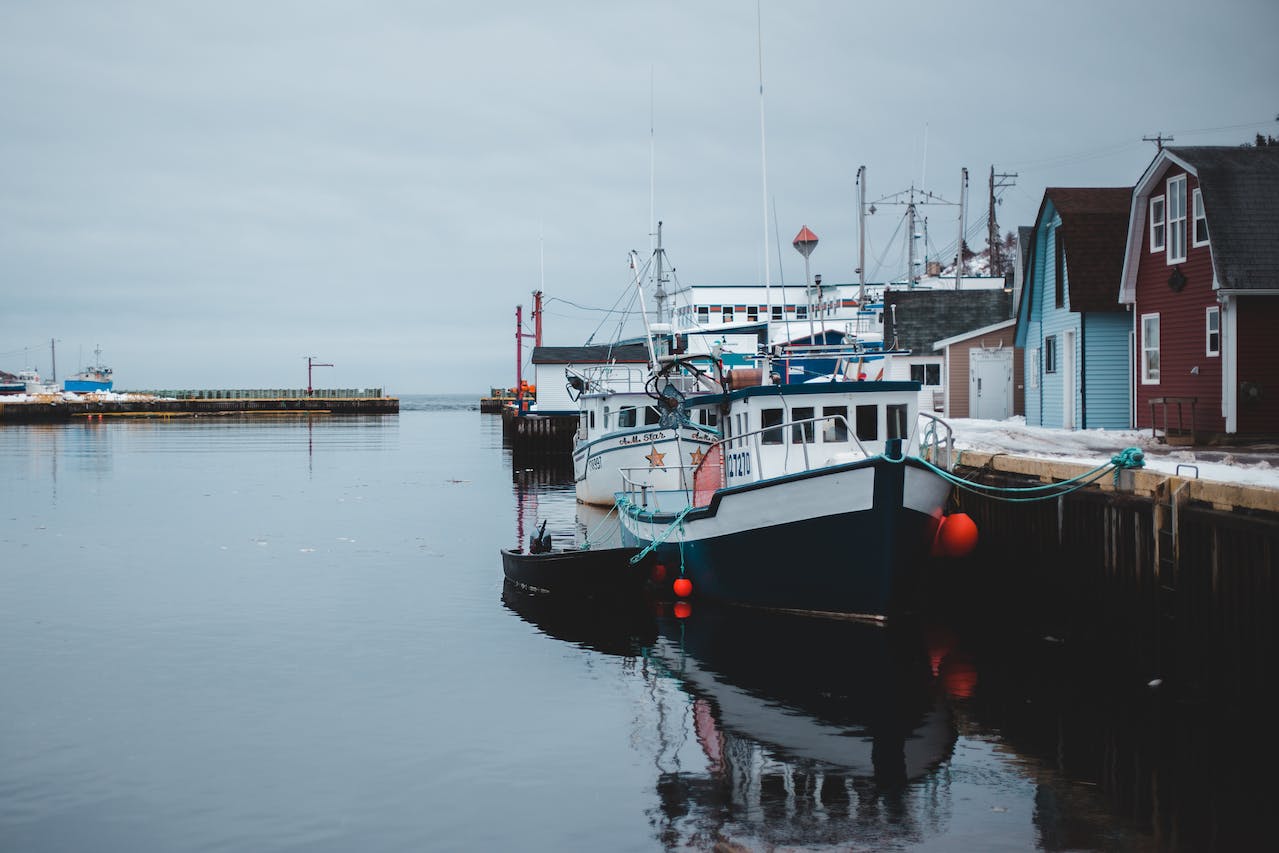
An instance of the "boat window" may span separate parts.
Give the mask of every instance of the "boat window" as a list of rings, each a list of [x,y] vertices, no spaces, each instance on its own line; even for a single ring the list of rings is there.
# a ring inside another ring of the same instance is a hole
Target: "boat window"
[[[886,407],[887,413],[887,439],[906,438],[908,434],[907,425],[907,404],[891,404]]]
[[[650,425],[659,424],[661,419],[660,414],[655,407],[650,406],[645,408],[645,425]]]
[[[823,408],[823,416],[829,418],[824,425],[822,436],[823,443],[842,443],[848,441],[847,415],[848,411],[846,406],[829,406]]]
[[[812,419],[816,410],[812,407],[797,407],[792,410],[792,417],[794,421],[803,421],[803,423],[792,423],[792,429],[791,444],[815,443],[815,423]]]
[[[636,426],[636,409],[632,406],[624,406],[619,409],[618,416],[618,428],[624,428]]]
[[[594,429],[596,425],[595,411],[591,410],[589,413],[589,428]]]
[[[588,413],[584,411],[579,414],[579,432],[585,432],[588,428]]]
[[[777,445],[783,443],[783,434],[780,426],[783,420],[781,408],[761,409],[761,426],[764,430],[761,435],[761,443],[767,445]]]
[[[603,410],[603,428],[608,430],[610,422],[610,410],[608,406],[605,406]]]
[[[708,409],[703,408],[698,410],[698,421],[700,424],[713,427],[718,425],[718,412]]]
[[[874,441],[878,439],[878,407],[874,405],[858,405],[856,409],[856,421],[855,428],[858,439]]]

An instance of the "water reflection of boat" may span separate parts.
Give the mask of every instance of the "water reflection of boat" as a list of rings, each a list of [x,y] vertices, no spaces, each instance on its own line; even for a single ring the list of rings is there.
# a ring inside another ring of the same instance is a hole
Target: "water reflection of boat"
[[[958,732],[931,666],[922,632],[878,627],[854,621],[817,619],[729,607],[711,607],[699,601],[686,621],[659,620],[659,637],[648,653],[688,696],[688,718],[703,756],[694,768],[675,748],[657,762],[663,771],[656,785],[661,805],[653,817],[664,839],[675,847],[703,838],[750,840],[749,847],[808,843],[819,836],[835,844],[854,838],[873,847],[875,838],[899,839],[938,821],[937,809],[944,809],[944,782],[936,771],[950,758]]]
[[[506,583],[501,600],[506,607],[547,636],[611,655],[636,656],[656,640],[656,623],[651,609],[641,603],[620,601],[615,607],[542,596],[528,595]]]

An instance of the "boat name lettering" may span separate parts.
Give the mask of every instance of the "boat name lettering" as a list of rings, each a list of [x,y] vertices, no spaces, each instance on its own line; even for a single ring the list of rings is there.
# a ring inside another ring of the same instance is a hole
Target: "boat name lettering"
[[[620,446],[626,446],[663,440],[665,437],[662,432],[650,432],[642,435],[626,436],[621,438],[618,442]]]

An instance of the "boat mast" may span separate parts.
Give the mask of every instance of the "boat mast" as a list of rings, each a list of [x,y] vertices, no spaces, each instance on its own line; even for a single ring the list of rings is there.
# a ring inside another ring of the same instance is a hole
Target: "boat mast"
[[[866,167],[862,164],[858,169],[856,181],[858,190],[859,226],[859,261],[857,271],[859,278],[858,306],[860,310],[865,301],[865,225]]]
[[[658,324],[667,322],[665,315],[665,304],[667,295],[663,285],[663,275],[662,260],[663,256],[662,241],[662,221],[657,221],[656,244],[653,255],[654,261],[654,276],[655,288],[654,295],[656,302],[656,315]]]
[[[638,253],[633,250],[629,253],[629,262],[634,274],[635,283],[640,301],[641,315],[645,329],[645,334],[650,360],[650,366],[653,371],[658,370],[658,365],[653,338],[645,303],[643,286],[638,259]]]
[[[768,243],[768,191],[764,99],[763,67],[762,56],[762,19],[761,2],[757,0],[757,41],[761,151],[761,172],[764,267],[764,276],[766,303],[769,307],[769,316],[766,322],[766,349],[771,343],[771,316],[772,312],[771,293],[770,262]],[[783,305],[783,316],[785,316],[785,306]]]
[[[50,382],[56,385],[57,380],[56,365],[56,355],[55,340],[51,337],[50,347],[51,345],[51,370],[52,374]]]

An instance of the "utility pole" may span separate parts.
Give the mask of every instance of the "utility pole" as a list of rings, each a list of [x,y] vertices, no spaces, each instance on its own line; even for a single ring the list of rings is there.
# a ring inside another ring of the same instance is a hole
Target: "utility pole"
[[[335,365],[328,363],[319,363],[314,356],[307,356],[308,366],[308,375],[307,396],[313,396],[312,377],[312,369],[315,367],[330,367]]]
[[[988,237],[991,275],[1003,275],[1002,241],[996,215],[996,190],[1015,186],[1015,180],[1010,180],[1018,177],[1018,173],[1003,173],[995,174],[993,164],[990,170],[988,205]]]
[[[959,236],[957,248],[957,259],[955,277],[955,290],[961,289],[963,264],[963,254],[965,238],[965,216],[969,178],[967,168],[963,166],[958,220],[959,228]]]
[[[1165,142],[1171,142],[1175,139],[1171,136],[1163,136],[1161,132],[1153,136],[1143,136],[1142,141],[1153,142],[1156,144],[1158,151],[1162,151]]]

